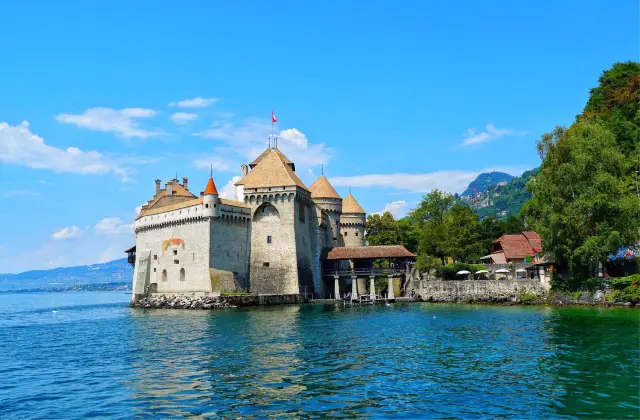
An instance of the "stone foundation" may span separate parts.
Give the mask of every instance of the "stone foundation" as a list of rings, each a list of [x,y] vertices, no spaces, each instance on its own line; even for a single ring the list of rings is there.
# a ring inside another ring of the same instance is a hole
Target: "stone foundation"
[[[217,293],[179,293],[173,294],[157,293],[153,293],[149,295],[136,295],[129,306],[136,308],[173,309],[201,309],[205,310],[266,305],[293,304],[299,304],[304,302],[303,295],[221,295]]]
[[[537,280],[469,280],[467,281],[427,281],[422,283],[422,288],[415,290],[422,300],[437,302],[479,302],[502,303],[543,303],[549,294],[547,288]]]

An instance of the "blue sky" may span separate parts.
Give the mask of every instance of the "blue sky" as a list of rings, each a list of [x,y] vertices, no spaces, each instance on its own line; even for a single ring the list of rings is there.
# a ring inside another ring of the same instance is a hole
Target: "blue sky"
[[[0,226],[0,273],[106,261],[124,256],[122,250],[134,243],[131,227],[137,208],[153,195],[154,180],[188,176],[193,191],[204,189],[211,162],[217,187],[224,190],[239,172],[239,165],[266,148],[271,108],[277,113],[282,150],[295,162],[300,176],[308,186],[320,173],[320,165],[343,196],[349,187],[368,213],[391,209],[399,217],[434,187],[460,193],[479,172],[497,168],[516,175],[539,164],[534,142],[557,124],[569,124],[581,110],[600,73],[615,62],[640,59],[638,1],[630,0],[512,2],[426,1],[318,2],[210,1],[8,2],[2,8],[0,83]]]

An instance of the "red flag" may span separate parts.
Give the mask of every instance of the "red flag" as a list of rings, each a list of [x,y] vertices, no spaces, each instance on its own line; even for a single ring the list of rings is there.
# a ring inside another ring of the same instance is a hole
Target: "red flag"
[[[276,123],[278,122],[273,110],[272,111],[272,123]]]

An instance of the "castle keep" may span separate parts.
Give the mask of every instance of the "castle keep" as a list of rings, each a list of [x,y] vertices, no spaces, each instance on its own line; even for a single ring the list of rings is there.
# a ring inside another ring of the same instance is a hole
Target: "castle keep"
[[[155,196],[143,206],[135,222],[136,250],[133,290],[133,296],[154,292],[160,293],[245,291],[257,294],[295,295],[304,293],[326,298],[337,291],[332,278],[323,280],[321,258],[331,249],[364,247],[366,213],[351,194],[343,200],[323,174],[308,188],[295,174],[295,165],[279,149],[269,147],[256,160],[242,167],[242,177],[236,184],[236,200],[220,198],[212,176],[199,196],[190,191],[187,178],[170,180],[161,189],[161,181],[156,179]]]

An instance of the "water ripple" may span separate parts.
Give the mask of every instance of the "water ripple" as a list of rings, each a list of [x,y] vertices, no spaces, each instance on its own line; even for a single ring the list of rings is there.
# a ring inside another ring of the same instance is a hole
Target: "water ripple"
[[[0,418],[113,418],[238,417],[317,418],[334,417],[423,418],[484,418],[507,417],[530,418],[637,418],[640,414],[639,312],[622,309],[505,307],[461,305],[396,304],[390,307],[289,306],[221,311],[133,310],[126,307],[127,296],[102,295],[65,300],[60,293],[57,301],[3,312],[17,317],[0,316]],[[59,307],[64,319],[51,321],[50,307]],[[11,304],[0,300],[0,309]]]

